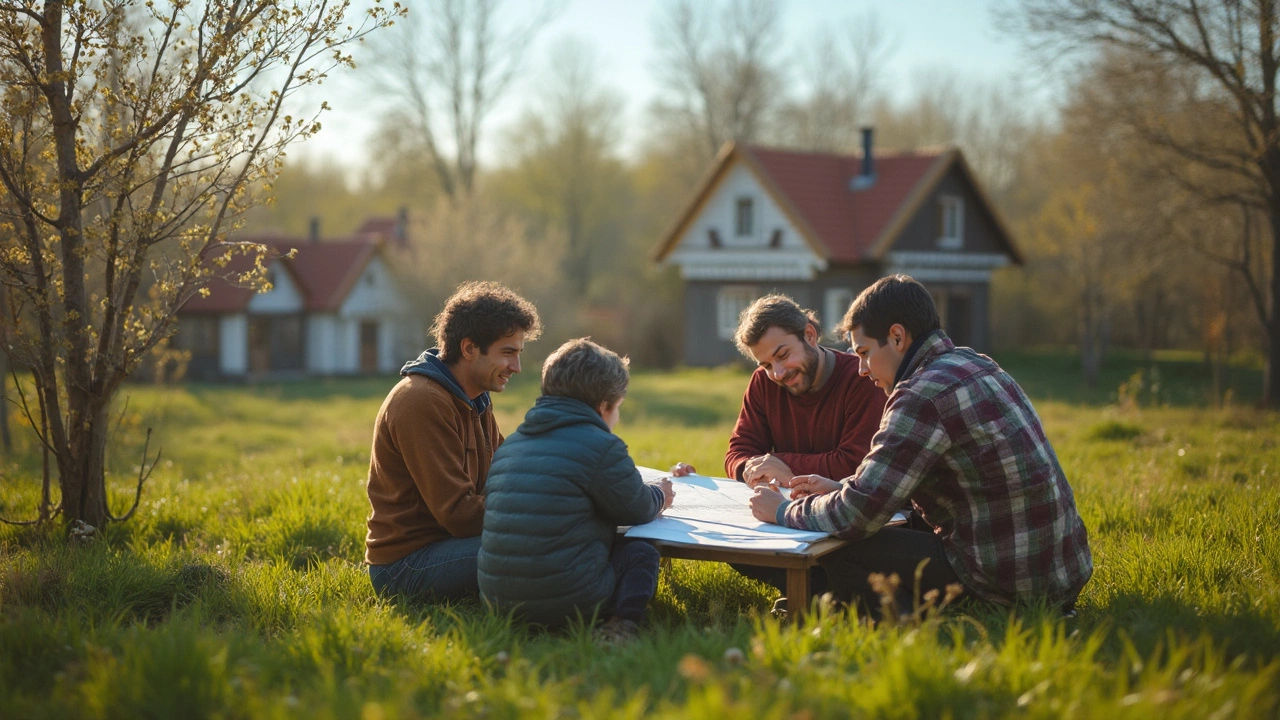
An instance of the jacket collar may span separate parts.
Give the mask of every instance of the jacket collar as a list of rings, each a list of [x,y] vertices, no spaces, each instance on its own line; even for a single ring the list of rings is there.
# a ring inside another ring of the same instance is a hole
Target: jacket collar
[[[903,362],[900,366],[894,383],[895,389],[899,383],[912,375],[937,357],[955,350],[955,346],[942,329],[938,329],[921,338],[915,339],[904,357]]]

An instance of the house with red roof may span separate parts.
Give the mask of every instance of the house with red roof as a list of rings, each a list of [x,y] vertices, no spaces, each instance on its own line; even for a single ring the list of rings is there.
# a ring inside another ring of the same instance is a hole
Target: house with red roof
[[[653,254],[657,262],[678,267],[685,282],[684,351],[686,365],[713,366],[741,358],[732,342],[740,312],[754,300],[772,292],[783,292],[818,313],[825,333],[836,325],[860,290],[887,274],[905,273],[924,283],[934,295],[947,332],[958,344],[983,349],[989,345],[989,290],[992,271],[1022,262],[1014,241],[958,149],[874,156],[871,129],[864,129],[861,156],[803,152],[727,143],[670,231],[663,238]]]
[[[186,376],[196,380],[249,379],[383,373],[395,372],[422,342],[421,329],[385,255],[389,247],[403,245],[403,234],[394,219],[371,218],[350,238],[321,240],[317,220],[313,220],[309,237],[257,236],[234,239],[264,244],[268,249],[266,261],[270,290],[259,293],[226,280],[251,268],[253,259],[238,255],[208,286],[209,294],[192,298],[179,313],[174,346],[192,353]]]

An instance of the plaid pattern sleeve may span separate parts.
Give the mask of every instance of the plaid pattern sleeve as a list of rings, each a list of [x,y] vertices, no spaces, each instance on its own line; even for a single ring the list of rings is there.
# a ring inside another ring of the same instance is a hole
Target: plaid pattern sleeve
[[[993,361],[967,348],[957,349],[940,330],[923,340],[903,381],[895,388],[870,452],[854,476],[844,480],[840,491],[791,503],[784,516],[789,526],[822,530],[853,541],[874,534],[908,499],[939,535],[952,567],[970,590],[982,598],[1004,604],[1043,598],[1060,603],[1074,598],[1091,576],[1093,567],[1085,529],[1078,514],[1071,489],[1032,406],[1017,384]]]

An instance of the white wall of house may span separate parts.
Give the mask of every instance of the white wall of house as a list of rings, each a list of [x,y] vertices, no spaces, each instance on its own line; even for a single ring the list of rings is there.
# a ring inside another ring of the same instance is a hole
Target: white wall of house
[[[323,375],[343,373],[337,346],[337,318],[332,314],[309,314],[306,320],[306,366],[309,373]]]
[[[786,215],[743,162],[736,162],[709,197],[698,216],[691,221],[666,262],[680,266],[684,279],[738,281],[761,280],[809,280],[826,267],[826,261],[816,255]],[[739,202],[747,199],[751,202],[752,214],[749,234],[739,236]],[[779,248],[769,247],[774,234],[781,231]],[[713,230],[720,241],[720,247],[713,247],[711,236]]]
[[[339,309],[338,315],[344,325],[346,357],[349,363],[347,372],[359,371],[360,323],[366,321],[378,322],[377,368],[379,372],[391,372],[398,369],[408,357],[401,357],[402,337],[408,316],[408,306],[383,257],[375,255],[370,261]]]
[[[380,256],[374,256],[356,281],[336,313],[314,313],[308,315],[306,335],[307,371],[314,374],[329,375],[355,374],[360,372],[360,330],[363,322],[377,323],[377,372],[394,372],[409,358],[403,347],[410,318],[406,303],[392,277],[386,262]]]
[[[244,314],[232,314],[221,316],[219,324],[219,359],[220,369],[223,374],[229,376],[242,376],[247,373],[248,361],[248,328],[247,319]]]
[[[305,301],[300,289],[290,273],[282,265],[278,260],[267,266],[273,287],[270,291],[253,295],[248,305],[248,312],[255,314],[285,314],[303,312]]]

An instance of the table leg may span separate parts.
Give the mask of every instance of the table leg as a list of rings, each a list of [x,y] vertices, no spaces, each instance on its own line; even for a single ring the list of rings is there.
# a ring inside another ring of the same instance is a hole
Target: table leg
[[[787,610],[789,617],[793,620],[798,620],[808,608],[810,589],[809,583],[810,579],[810,572],[808,568],[793,568],[787,568],[786,584],[787,588]]]

